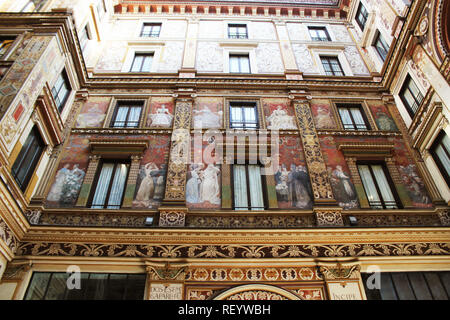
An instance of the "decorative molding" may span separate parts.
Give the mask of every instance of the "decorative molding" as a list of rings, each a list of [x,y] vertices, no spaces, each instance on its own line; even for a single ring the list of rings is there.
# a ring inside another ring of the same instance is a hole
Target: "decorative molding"
[[[322,227],[327,226],[325,227],[336,226],[334,227],[344,226],[344,223],[341,212],[342,212],[342,208],[314,208],[314,212],[316,217],[317,225],[317,226]]]
[[[163,208],[159,208],[159,226],[162,227],[184,227],[185,225],[186,216],[188,209],[184,208],[169,208],[165,207]]]
[[[359,279],[360,273],[360,265],[356,264],[352,265],[344,265],[340,263],[335,264],[337,265],[323,265],[318,268],[323,275],[325,280],[342,280],[355,279]]]

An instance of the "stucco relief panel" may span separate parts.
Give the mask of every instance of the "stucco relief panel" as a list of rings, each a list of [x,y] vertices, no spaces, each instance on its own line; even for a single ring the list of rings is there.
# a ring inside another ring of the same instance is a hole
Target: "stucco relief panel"
[[[251,34],[253,39],[276,40],[276,34],[274,25],[270,22],[254,22],[249,25],[249,28],[251,28],[250,32]]]
[[[303,24],[299,23],[288,23],[286,24],[288,32],[288,33],[290,40],[294,40],[308,41],[309,39],[307,35],[307,31],[305,26]]]
[[[369,75],[369,72],[362,59],[356,47],[354,46],[350,46],[346,47],[344,52],[347,59],[354,75]]]
[[[160,61],[158,65],[159,67],[159,71],[178,71],[181,67],[183,50],[184,48],[184,42],[178,41],[168,41],[162,50],[162,55]]]
[[[315,62],[314,61],[312,56],[306,45],[302,44],[292,44],[292,46],[294,53],[296,61],[300,71],[307,74],[316,74],[320,73],[318,68]]]
[[[122,67],[127,49],[127,43],[124,41],[111,42],[103,51],[103,54],[99,60],[96,66],[96,71],[120,71]]]
[[[336,41],[343,42],[352,42],[352,40],[347,29],[344,25],[331,25],[331,29],[335,37]]]
[[[208,72],[206,71],[215,72],[223,72],[223,50],[218,43],[208,42],[198,42],[197,54],[196,69],[201,72]]]
[[[284,70],[279,45],[274,43],[260,43],[256,50],[256,56],[257,62],[258,72],[263,73],[268,73],[283,72]]]

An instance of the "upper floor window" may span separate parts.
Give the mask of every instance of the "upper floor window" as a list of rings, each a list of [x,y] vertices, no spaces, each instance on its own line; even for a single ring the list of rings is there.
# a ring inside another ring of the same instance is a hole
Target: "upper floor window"
[[[91,203],[91,208],[98,209],[120,209],[123,199],[124,192],[129,169],[129,163],[116,161],[110,161],[108,162],[103,162],[97,176],[95,189]]]
[[[230,54],[229,59],[229,67],[230,73],[250,73],[250,64],[249,55],[247,54]]]
[[[356,13],[355,19],[361,30],[364,30],[366,22],[367,22],[368,16],[369,15],[368,12],[361,2],[360,3]]]
[[[84,50],[88,42],[88,40],[91,40],[91,37],[88,29],[88,25],[86,23],[86,25],[81,31],[79,37],[80,41],[81,49]]]
[[[142,28],[140,36],[143,37],[159,37],[161,29],[161,23],[144,23]]]
[[[58,109],[60,113],[62,111],[69,96],[71,89],[71,87],[65,70],[63,70],[59,76],[55,84],[52,89],[52,94],[55,100]]]
[[[327,31],[326,27],[308,27],[309,33],[313,41],[331,41],[331,39]]]
[[[1,57],[6,54],[9,48],[11,47],[15,40],[15,37],[13,36],[0,36],[0,57]]]
[[[12,167],[11,173],[15,179],[19,186],[22,191],[25,191],[33,174],[41,156],[42,152],[44,151],[45,145],[44,141],[42,140],[41,136],[37,127],[33,127]]]
[[[380,32],[378,32],[376,37],[375,39],[374,46],[379,55],[384,62],[389,52],[389,46],[386,42],[382,36]]]
[[[97,6],[97,12],[100,19],[104,16],[107,11],[106,8],[105,3],[104,1],[106,0],[99,0]]]
[[[256,129],[259,127],[256,103],[230,103],[230,128]]]
[[[248,37],[247,26],[244,24],[229,24],[228,27],[228,38],[233,39],[248,39]]]
[[[46,1],[47,0],[29,0],[20,11],[21,12],[37,12],[42,9]]]
[[[430,152],[441,173],[450,188],[450,139],[444,131],[441,131],[431,147]]]
[[[263,186],[261,174],[261,169],[259,165],[233,165],[233,183],[234,205],[234,210],[264,210],[265,207],[264,202]]]
[[[339,76],[344,76],[344,73],[338,58],[337,56],[320,56],[321,61],[326,74],[326,75]]]
[[[406,78],[404,83],[400,91],[399,95],[409,114],[413,118],[419,107],[424,98],[417,86],[410,76],[408,75]]]
[[[151,70],[153,59],[153,53],[136,53],[134,57],[130,72],[150,72]]]
[[[374,209],[399,209],[399,205],[398,198],[395,193],[395,189],[393,188],[393,184],[387,171],[384,164],[380,163],[358,163],[357,167],[370,205]]]
[[[137,128],[139,125],[140,118],[142,111],[143,103],[135,101],[128,102],[124,102],[120,101],[117,106],[114,112],[113,119],[111,123],[111,127],[118,128]]]
[[[360,130],[364,131],[369,129],[365,115],[362,109],[361,105],[355,104],[357,105],[351,104],[339,104],[337,106],[342,123],[345,130]]]

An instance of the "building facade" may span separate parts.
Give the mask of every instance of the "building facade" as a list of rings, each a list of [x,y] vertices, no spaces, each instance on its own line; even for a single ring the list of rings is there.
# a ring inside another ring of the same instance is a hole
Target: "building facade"
[[[0,297],[4,299],[220,299],[296,299],[300,300],[385,299],[449,299],[450,295],[450,195],[449,84],[450,70],[448,25],[449,1],[365,0],[215,1],[91,0],[5,1],[0,2]],[[80,275],[82,288],[70,288],[68,283]]]

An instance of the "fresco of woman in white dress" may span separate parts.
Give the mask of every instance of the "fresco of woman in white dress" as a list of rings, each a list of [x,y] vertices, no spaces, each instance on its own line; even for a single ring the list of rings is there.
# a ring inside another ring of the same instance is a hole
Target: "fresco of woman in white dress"
[[[155,111],[157,112],[149,116],[151,120],[151,126],[158,127],[170,127],[172,124],[173,116],[163,103],[163,105]]]
[[[201,110],[193,110],[193,124],[194,128],[220,128],[221,126],[221,121],[222,111],[218,111],[217,113],[212,112],[208,107],[205,104]]]
[[[221,204],[220,191],[219,179],[218,177],[220,173],[220,169],[216,167],[216,166],[212,164],[208,164],[208,166],[204,170],[200,172],[200,180],[201,178],[199,197],[200,202],[208,202],[212,204],[219,205]]]
[[[198,203],[200,202],[199,195],[199,188],[201,180],[200,179],[199,175],[199,171],[203,166],[203,164],[197,165],[196,166],[195,164],[190,166],[190,177],[187,182],[186,185],[186,199],[187,203]]]
[[[158,205],[164,196],[165,168],[162,164],[160,168],[154,163],[150,162],[141,167],[138,184],[136,195],[132,205],[135,207],[141,207],[152,208]]]

